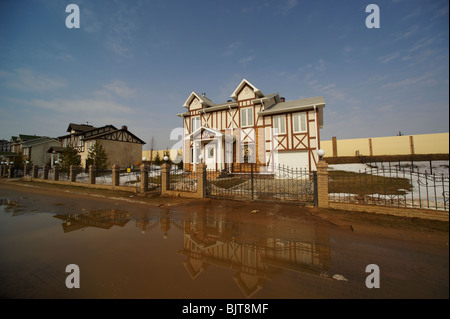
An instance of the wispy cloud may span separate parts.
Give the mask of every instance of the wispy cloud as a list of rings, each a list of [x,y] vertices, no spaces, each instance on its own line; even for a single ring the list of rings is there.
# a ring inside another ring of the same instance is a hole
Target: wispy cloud
[[[105,85],[103,86],[110,92],[111,92],[117,96],[123,98],[130,98],[135,96],[136,90],[132,89],[127,86],[125,82],[118,80],[116,80],[112,82]]]
[[[285,15],[289,14],[298,4],[298,0],[287,0],[282,6],[280,9],[280,14]]]
[[[379,61],[383,64],[389,63],[390,62],[394,60],[400,56],[400,52],[396,52],[382,56],[377,59]]]
[[[51,111],[57,114],[65,114],[69,120],[75,114],[82,114],[87,118],[93,119],[94,118],[101,118],[106,114],[124,114],[132,111],[132,108],[129,107],[116,102],[90,98],[84,99],[51,99],[53,100],[35,99],[31,100],[29,104],[33,106]]]
[[[247,66],[247,64],[254,60],[254,56],[253,55],[239,59],[239,61],[238,61],[241,65],[246,66]]]
[[[437,83],[437,81],[433,78],[433,74],[430,72],[422,76],[416,77],[410,77],[399,81],[393,82],[388,83],[380,87],[383,88],[390,88],[392,89],[404,87],[408,87],[416,84],[425,85],[433,85]]]
[[[51,91],[62,88],[67,86],[67,81],[63,78],[59,76],[51,75],[41,74],[29,69],[24,68],[20,68],[10,72],[0,70],[0,79],[4,79],[5,86],[22,91],[29,92],[35,92],[39,93]]]
[[[223,54],[225,56],[230,56],[234,54],[239,47],[241,47],[241,42],[237,41],[228,45],[228,46],[226,50]]]

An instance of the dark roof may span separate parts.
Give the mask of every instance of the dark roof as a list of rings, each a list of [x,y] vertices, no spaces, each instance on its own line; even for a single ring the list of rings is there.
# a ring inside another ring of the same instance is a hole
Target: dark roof
[[[23,141],[24,142],[40,138],[42,138],[42,136],[31,135],[19,134],[19,140]]]
[[[70,133],[73,129],[76,132],[83,132],[88,131],[92,129],[95,129],[95,127],[91,125],[83,124],[78,124],[70,123],[66,131]]]
[[[105,136],[110,135],[117,132],[125,132],[135,139],[141,144],[146,144],[146,142],[145,142],[129,131],[128,130],[126,127],[122,127],[121,129],[117,129],[103,132],[98,134],[92,135],[88,137],[85,137],[84,140],[89,140],[94,139]]]

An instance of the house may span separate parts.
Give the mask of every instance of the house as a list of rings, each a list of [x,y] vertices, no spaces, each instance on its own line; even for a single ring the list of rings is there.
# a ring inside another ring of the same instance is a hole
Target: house
[[[17,135],[19,136],[12,136],[9,143],[3,142],[5,151],[9,152],[8,159],[11,162],[13,158],[19,156],[20,153],[23,154],[23,159],[28,162],[34,164],[41,166],[47,164],[50,160],[50,155],[46,153],[48,148],[54,146],[58,146],[61,144],[57,139],[45,136],[28,135],[22,134]]]
[[[39,137],[30,139],[22,142],[22,146],[23,152],[25,159],[32,164],[40,166],[47,165],[50,161],[51,156],[47,153],[48,147],[56,147],[60,146],[60,142],[57,139],[43,136],[44,137]]]
[[[15,158],[17,155],[17,153],[12,152],[12,144],[10,141],[3,139],[1,139],[0,142],[0,163],[3,164],[8,164],[14,160],[14,156]]]
[[[129,131],[127,126],[123,126],[119,129],[112,125],[107,125],[100,127],[95,127],[91,125],[70,123],[66,131],[70,134],[58,137],[62,148],[51,148],[47,151],[55,155],[62,153],[65,148],[69,146],[76,148],[81,159],[81,163],[82,167],[86,168],[86,162],[91,147],[97,142],[102,145],[107,155],[109,165],[118,165],[122,167],[126,167],[138,165],[141,160],[142,152],[142,146],[146,143]]]
[[[244,78],[232,93],[231,99],[224,103],[216,104],[204,95],[192,92],[183,105],[187,110],[183,113],[178,114],[183,120],[184,133],[183,152],[183,160],[186,170],[196,170],[196,164],[202,161],[206,164],[208,169],[214,168],[218,170],[230,170],[234,169],[233,163],[255,163],[267,165],[283,165],[293,168],[315,170],[318,159],[317,151],[320,147],[320,135],[319,130],[323,125],[323,109],[326,105],[323,96],[287,101],[277,93],[266,95]]]

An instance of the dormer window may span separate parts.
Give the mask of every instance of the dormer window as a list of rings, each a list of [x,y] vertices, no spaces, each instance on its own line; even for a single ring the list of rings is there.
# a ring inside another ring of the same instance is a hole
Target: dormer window
[[[253,107],[250,107],[246,108],[242,108],[240,112],[241,112],[241,127],[244,127],[253,126]]]

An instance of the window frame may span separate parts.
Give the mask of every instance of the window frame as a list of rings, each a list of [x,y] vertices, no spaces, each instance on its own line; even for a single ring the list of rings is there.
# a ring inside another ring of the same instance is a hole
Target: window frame
[[[240,123],[241,127],[250,127],[254,126],[254,121],[253,106],[249,106],[251,107],[244,107],[240,109]],[[243,119],[243,113],[245,112],[246,122],[244,126]],[[251,119],[252,119],[251,123],[249,123],[248,118],[249,118],[249,114],[251,115]],[[248,112],[249,111],[251,112]]]
[[[295,113],[292,115],[293,127],[293,133],[305,133],[308,131],[307,124],[307,117],[305,112],[297,112],[299,113]],[[296,130],[295,127],[296,121],[298,125],[299,130]],[[304,130],[302,130],[302,120],[304,123]],[[296,118],[298,118],[297,122],[296,120]]]
[[[192,116],[191,119],[191,133],[195,132],[197,129],[201,127],[201,121],[200,116]],[[194,122],[197,122],[198,119],[198,127],[195,127],[195,130],[194,127]]]
[[[273,122],[273,134],[276,135],[285,135],[286,133],[286,115],[284,114],[280,115],[277,115],[273,116],[272,120]],[[275,124],[276,122],[279,126],[281,123],[281,120],[283,120],[283,124],[284,130],[283,132],[279,131],[279,127],[278,128],[278,132],[277,132]]]

